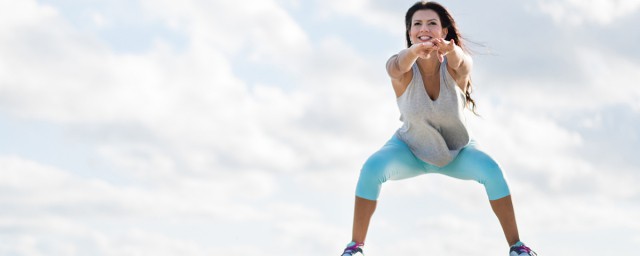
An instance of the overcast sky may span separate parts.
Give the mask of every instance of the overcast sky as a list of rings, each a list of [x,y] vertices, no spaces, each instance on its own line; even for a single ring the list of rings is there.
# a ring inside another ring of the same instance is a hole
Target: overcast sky
[[[337,255],[350,239],[355,184],[361,166],[401,126],[393,92],[384,68],[385,61],[404,47],[404,13],[415,1],[367,0],[264,0],[260,1],[206,0],[93,0],[0,0],[0,255],[211,255],[268,256],[298,253],[311,256]],[[640,247],[640,156],[640,63],[639,0],[540,0],[490,1],[440,1],[451,11],[474,54],[474,96],[481,118],[467,115],[474,139],[501,164],[510,183],[522,239],[542,255],[626,255]],[[481,184],[435,175],[385,183],[367,241],[367,255],[507,255],[507,245]]]

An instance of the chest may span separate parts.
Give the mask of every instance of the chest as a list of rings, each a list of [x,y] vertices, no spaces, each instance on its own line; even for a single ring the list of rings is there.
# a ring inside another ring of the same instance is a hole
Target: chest
[[[447,65],[443,65],[435,72],[430,72],[432,73],[426,72],[418,67],[419,74],[426,92],[430,99],[435,102],[439,96],[441,88],[441,79],[447,79],[452,81],[455,86],[466,84],[466,80],[463,78],[457,78],[456,76],[449,67],[444,67]],[[463,91],[462,86],[457,88]],[[441,69],[447,69],[445,70],[439,70]]]
[[[405,93],[398,99],[398,105],[404,119],[419,120],[436,120],[457,119],[464,106],[464,97],[453,78],[446,73],[441,71],[434,75],[426,75],[414,68],[413,77],[407,88]]]
[[[434,74],[425,74],[425,72],[420,72],[420,76],[423,83],[422,84],[427,95],[431,101],[436,101],[438,98],[440,94],[441,89],[440,86],[440,76],[438,71]]]

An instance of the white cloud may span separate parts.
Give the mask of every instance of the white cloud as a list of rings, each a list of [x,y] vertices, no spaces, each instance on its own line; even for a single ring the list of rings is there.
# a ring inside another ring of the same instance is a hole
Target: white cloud
[[[281,67],[295,70],[298,64],[305,59],[311,49],[308,37],[302,29],[290,15],[275,1],[260,1],[249,4],[239,5],[233,1],[218,1],[214,2],[197,0],[179,2],[169,1],[142,1],[142,5],[148,14],[175,26],[179,26],[188,33],[192,44],[197,45],[201,44],[205,47],[213,47],[232,54],[240,54],[239,56],[248,56],[252,61],[277,65]]]
[[[593,102],[596,96],[595,104],[609,105],[614,104],[625,104],[632,108],[636,111],[640,112],[640,88],[634,84],[640,79],[640,64],[626,57],[615,54],[609,54],[605,52],[590,48],[577,48],[575,54],[577,61],[581,67],[585,76],[585,80],[590,82],[592,87],[582,92],[578,91],[578,95],[583,102]]]
[[[0,198],[6,203],[12,205],[11,212],[17,214],[42,212],[34,216],[52,214],[63,215],[120,217],[125,216],[162,216],[171,217],[187,215],[236,220],[253,220],[262,218],[253,207],[233,200],[254,199],[268,197],[275,192],[275,181],[269,174],[254,172],[231,174],[219,173],[214,177],[196,179],[175,175],[170,179],[139,187],[115,185],[96,179],[82,179],[71,175],[65,171],[43,165],[15,156],[0,156],[0,162],[4,168],[0,185],[14,196]]]
[[[556,23],[564,25],[583,25],[593,23],[601,25],[607,25],[612,23],[619,19],[637,12],[640,7],[640,1],[636,0],[623,0],[619,1],[599,0],[539,0],[538,5],[542,12],[551,16]]]
[[[0,155],[0,188],[7,192],[0,199],[8,208],[0,217],[0,226],[14,233],[1,232],[0,238],[10,238],[10,246],[0,244],[0,254],[47,255],[101,255],[86,248],[96,248],[104,255],[139,254],[177,255],[273,255],[300,244],[315,249],[309,255],[325,255],[339,250],[349,238],[353,191],[359,168],[369,155],[379,148],[400,124],[391,88],[384,72],[384,59],[363,55],[356,39],[327,34],[312,42],[309,38],[316,31],[300,24],[319,15],[345,15],[379,29],[402,34],[401,10],[385,8],[392,2],[371,1],[317,2],[310,12],[300,1],[262,1],[245,5],[195,0],[191,1],[141,1],[141,23],[158,23],[184,35],[188,44],[183,50],[161,39],[143,52],[120,54],[95,34],[80,31],[61,11],[30,1],[0,2],[0,10],[0,114],[40,121],[68,129],[75,139],[86,141],[101,167],[127,180],[122,184],[91,177],[96,170],[73,170],[85,175],[43,164],[35,157]],[[563,57],[576,57],[585,83],[579,87],[541,86],[516,79],[499,85],[518,84],[523,86],[499,86],[500,92],[489,92],[499,98],[478,98],[485,121],[473,121],[472,128],[487,151],[506,167],[517,203],[522,202],[521,226],[542,237],[546,230],[537,226],[556,225],[558,232],[570,232],[595,221],[600,228],[623,229],[623,220],[637,213],[638,208],[625,204],[638,198],[636,167],[622,164],[613,171],[600,161],[580,156],[576,151],[592,142],[585,134],[566,126],[559,117],[618,103],[638,111],[640,93],[635,86],[639,65],[621,55],[605,54],[598,48],[579,48]],[[490,243],[488,254],[500,254],[503,243],[498,224],[486,220],[493,218],[480,185],[438,177],[385,184],[384,198],[391,202],[407,202],[406,208],[382,208],[372,227],[370,250],[383,253],[400,248],[409,254],[427,250],[444,254],[461,254]],[[246,62],[257,67],[275,67],[292,86],[288,88],[239,71],[235,66]],[[175,228],[196,221],[207,235],[225,237],[227,244],[209,244]],[[402,200],[425,198],[428,216],[398,220],[398,209],[410,215],[417,203]],[[117,30],[118,20],[108,12],[92,10],[94,22]],[[596,117],[583,121],[582,127],[601,127],[607,123]],[[256,244],[244,245],[233,238],[247,232]],[[470,247],[457,247],[459,240],[469,241]],[[584,214],[595,203],[603,208]],[[633,221],[627,231],[637,231],[638,223]],[[263,233],[275,237],[271,240],[260,239]],[[282,5],[295,9],[298,13],[288,13]],[[606,12],[629,15],[615,8]],[[606,202],[622,200],[623,207]],[[621,90],[610,90],[612,83],[620,86]],[[557,211],[570,212],[559,219]],[[406,228],[393,227],[410,221]],[[390,229],[396,238],[384,233]]]
[[[15,156],[1,156],[0,163],[4,168],[0,178],[0,188],[12,196],[0,197],[0,202],[9,208],[0,216],[1,237],[15,245],[10,247],[0,247],[0,252],[19,253],[26,255],[80,255],[84,254],[103,255],[141,254],[152,252],[159,255],[174,255],[184,253],[192,255],[208,255],[222,253],[234,255],[272,255],[320,234],[325,234],[306,244],[320,250],[324,250],[336,243],[342,230],[334,225],[321,213],[304,205],[281,201],[273,197],[275,190],[272,178],[263,172],[216,175],[215,179],[193,179],[177,177],[160,186],[149,185],[125,186],[106,183],[96,180],[79,178],[66,171],[46,166]],[[173,225],[196,225],[209,228],[204,234],[214,237],[221,236],[234,241],[226,245],[221,241],[206,245],[191,236],[181,237],[171,230]],[[267,230],[270,239],[242,246],[233,238],[241,234],[245,239],[259,241],[260,235],[256,230]],[[242,234],[250,228],[254,233]],[[286,194],[291,192],[279,191]]]
[[[394,1],[378,1],[356,0],[338,1],[340,0],[330,0],[326,1],[322,1],[322,4],[319,4],[321,16],[325,19],[333,18],[337,14],[347,16],[354,17],[367,25],[369,25],[385,31],[394,35],[402,36],[404,29],[404,23],[403,19],[404,13],[411,3],[402,5]]]
[[[534,112],[539,111],[543,113],[548,113],[555,118],[564,115],[589,111],[596,111],[609,106],[618,105],[624,106],[636,111],[640,111],[640,89],[634,84],[640,77],[640,66],[634,59],[621,53],[613,52],[606,48],[581,46],[574,46],[566,52],[565,58],[573,60],[567,63],[573,65],[562,67],[558,76],[527,77],[523,75],[511,77],[503,76],[488,79],[487,83],[491,83],[491,88],[482,87],[478,90],[491,90],[487,93],[504,104],[511,105]],[[578,74],[575,79],[566,79],[561,75],[573,72]]]
[[[356,154],[364,149],[337,135],[346,129],[360,135],[381,134],[394,125],[379,126],[381,116],[365,116],[358,114],[365,109],[394,116],[392,107],[370,105],[383,98],[391,102],[390,92],[374,86],[371,66],[354,53],[345,43],[332,39],[320,42],[318,52],[308,57],[306,36],[288,16],[274,4],[262,2],[247,10],[225,3],[215,6],[195,1],[178,8],[167,2],[146,6],[158,15],[166,15],[168,20],[178,18],[187,20],[186,28],[190,36],[191,46],[183,53],[173,53],[168,46],[160,44],[144,54],[128,55],[112,53],[95,38],[77,32],[59,16],[54,14],[46,16],[54,22],[39,23],[25,36],[12,39],[14,43],[7,49],[7,74],[23,74],[7,76],[11,80],[2,87],[5,107],[18,116],[43,119],[61,123],[76,124],[111,127],[109,135],[135,140],[138,145],[118,140],[118,144],[101,146],[100,153],[121,166],[138,170],[155,169],[154,173],[166,172],[177,164],[170,159],[171,155],[187,160],[186,166],[202,171],[219,168],[220,161],[233,164],[236,168],[277,170],[282,171],[299,170],[309,163],[304,155],[330,162],[339,157],[349,161],[345,153]],[[257,84],[251,87],[234,75],[227,57],[238,49],[224,44],[229,40],[237,42],[245,48],[255,40],[252,32],[278,35],[275,40],[262,41],[250,56],[264,56],[274,63],[292,67],[309,75],[299,89],[286,91],[273,86]],[[32,43],[31,37],[39,37],[54,43],[42,49],[47,55],[31,55],[14,50],[23,42]],[[171,152],[157,152],[148,140],[158,140],[172,148]],[[130,137],[128,127],[136,127],[151,138]],[[209,8],[215,13],[225,10],[225,16],[215,16],[201,10]],[[323,135],[329,123],[334,123],[337,130]],[[258,25],[262,19],[274,20],[277,24]],[[139,158],[147,166],[138,166],[135,162],[139,155],[152,156]],[[244,25],[249,27],[248,34],[238,33]],[[316,143],[324,135],[323,144]],[[232,29],[221,24],[231,24]]]
[[[42,22],[46,20],[46,18],[56,14],[57,13],[55,9],[47,6],[38,5],[35,1],[22,1],[16,2],[4,1],[0,3],[1,10],[3,10],[1,20],[2,30],[9,29],[16,25],[33,25],[38,22]]]
[[[110,21],[106,19],[104,15],[98,12],[93,12],[91,15],[91,19],[98,28],[107,28],[111,26],[113,26],[112,25]]]
[[[587,193],[605,195],[612,198],[630,198],[639,195],[640,191],[630,184],[628,180],[638,178],[636,173],[628,171],[634,166],[626,165],[604,172],[608,165],[597,158],[588,159],[579,153],[581,148],[593,143],[589,138],[585,138],[577,131],[573,130],[569,127],[561,126],[553,118],[542,116],[540,111],[532,111],[527,108],[521,108],[516,105],[507,105],[495,106],[488,102],[484,102],[482,106],[483,119],[474,118],[470,119],[470,125],[481,146],[501,164],[512,184],[512,189],[518,193],[534,189],[536,193],[541,192],[552,194],[559,193]],[[616,189],[611,184],[620,184],[620,188]],[[610,154],[610,151],[604,151],[603,154]],[[530,187],[534,183],[539,185]]]
[[[46,255],[102,255],[106,256],[127,255],[146,255],[150,253],[157,255],[210,255],[215,254],[238,255],[252,255],[236,249],[234,254],[232,248],[211,248],[195,242],[195,241],[168,236],[160,232],[149,231],[133,227],[126,228],[113,232],[93,229],[91,224],[86,224],[79,220],[70,218],[45,216],[37,219],[16,217],[7,219],[7,223],[0,223],[3,229],[12,229],[17,231],[11,234],[0,234],[5,243],[0,246],[0,253],[8,255],[23,255],[27,256]],[[257,251],[249,245],[247,251]],[[13,246],[4,246],[9,244]]]

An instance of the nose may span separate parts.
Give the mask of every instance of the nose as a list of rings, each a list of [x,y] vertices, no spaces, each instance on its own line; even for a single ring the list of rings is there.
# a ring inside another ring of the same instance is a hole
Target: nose
[[[422,24],[420,27],[420,31],[422,32],[423,31],[428,32],[429,30],[427,25],[426,24]]]

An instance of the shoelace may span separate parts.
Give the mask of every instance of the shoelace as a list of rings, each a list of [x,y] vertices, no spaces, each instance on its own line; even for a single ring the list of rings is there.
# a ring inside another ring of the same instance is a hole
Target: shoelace
[[[351,255],[356,253],[359,252],[363,255],[365,255],[360,247],[364,244],[355,244],[355,245],[345,248],[345,249],[342,255],[347,254],[347,253]]]
[[[524,245],[522,245],[515,248],[514,248],[515,250],[518,254],[522,252],[528,253],[529,255],[533,256],[537,256],[537,254],[528,247]]]

